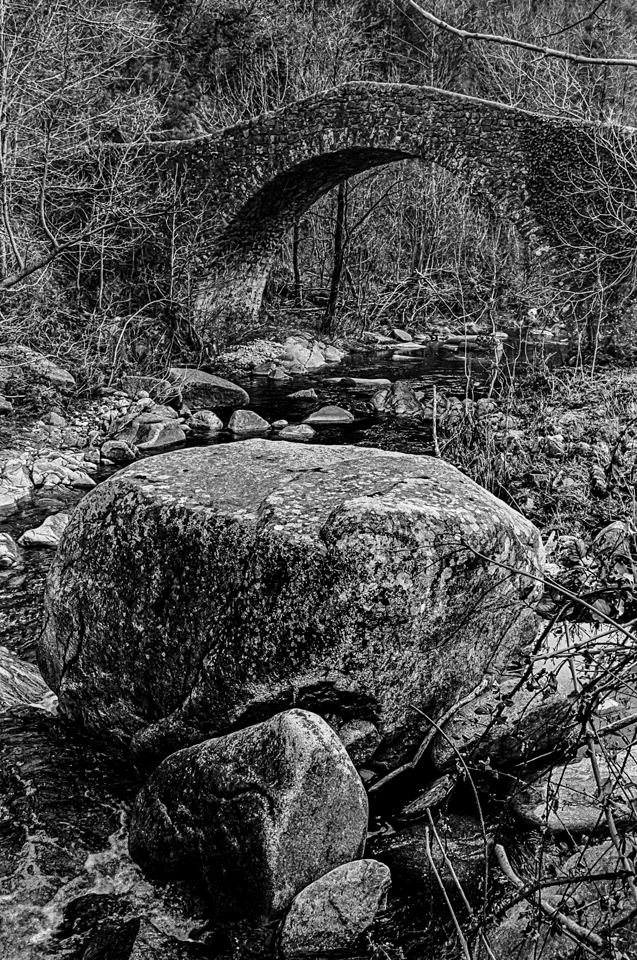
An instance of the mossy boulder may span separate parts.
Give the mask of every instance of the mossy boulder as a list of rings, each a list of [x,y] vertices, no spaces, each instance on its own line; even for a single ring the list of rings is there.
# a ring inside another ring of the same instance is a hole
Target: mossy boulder
[[[45,628],[38,655],[43,675],[58,694],[62,713],[101,739],[153,763],[177,749],[258,721],[296,705],[343,721],[360,717],[375,722],[383,738],[374,759],[381,770],[412,756],[428,725],[422,714],[436,716],[528,641],[537,621],[530,605],[537,595],[543,548],[534,525],[449,465],[436,459],[349,446],[309,446],[256,439],[171,453],[127,467],[84,498],[68,526],[48,579]]]

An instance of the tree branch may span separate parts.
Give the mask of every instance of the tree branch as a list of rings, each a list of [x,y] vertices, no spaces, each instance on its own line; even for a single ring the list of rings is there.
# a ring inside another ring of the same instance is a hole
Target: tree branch
[[[637,59],[615,58],[600,58],[584,56],[500,35],[489,34],[457,28],[424,9],[414,0],[405,0],[408,5],[430,23],[463,40],[475,40],[524,49],[543,56],[557,58],[581,64],[611,66],[637,67]]]

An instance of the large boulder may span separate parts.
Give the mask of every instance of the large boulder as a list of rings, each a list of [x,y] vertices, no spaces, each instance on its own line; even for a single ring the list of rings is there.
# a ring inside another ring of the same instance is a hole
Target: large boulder
[[[287,908],[299,891],[332,869],[362,855],[367,829],[367,798],[361,782],[343,746],[324,720],[306,711],[292,709],[267,721],[174,753],[160,764],[139,794],[131,818],[129,845],[131,853],[147,874],[160,880],[203,880],[207,888],[209,911],[220,920],[267,917]]]
[[[133,749],[138,758],[158,759],[174,750],[267,717],[295,705],[332,715],[373,720],[383,738],[373,760],[381,765],[386,751],[396,765],[412,756],[430,725],[420,712],[437,717],[530,638],[537,620],[530,606],[537,595],[536,577],[541,571],[542,551],[538,532],[531,523],[449,465],[433,458],[348,446],[321,446],[252,439],[240,443],[182,450],[129,466],[91,492],[76,508],[48,578],[45,627],[39,650],[40,667],[68,717],[100,738]]]
[[[249,402],[249,396],[243,388],[227,380],[195,368],[177,367],[169,369],[169,380],[178,388],[185,403],[194,410],[206,409],[220,407],[245,407]]]

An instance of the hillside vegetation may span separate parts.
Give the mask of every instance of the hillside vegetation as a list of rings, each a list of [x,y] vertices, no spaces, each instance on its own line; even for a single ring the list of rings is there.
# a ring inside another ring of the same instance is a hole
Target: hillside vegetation
[[[191,294],[203,262],[198,226],[179,222],[177,185],[160,180],[144,159],[143,144],[209,133],[348,80],[363,79],[428,84],[555,115],[622,124],[635,124],[637,70],[547,58],[511,46],[464,41],[428,23],[407,3],[282,0],[227,2],[111,2],[107,0],[0,0],[0,164],[0,304],[2,337],[8,342],[22,341],[70,362],[91,388],[108,372],[158,368],[198,347],[191,321]],[[593,289],[584,303],[571,304],[568,290],[554,288],[522,239],[458,178],[431,164],[410,161],[370,171],[343,184],[302,218],[279,253],[266,294],[266,309],[273,322],[290,305],[338,318],[355,318],[358,324],[460,319],[484,324],[520,322],[534,309],[549,323],[567,320],[573,347],[596,345],[622,355],[630,352],[632,282],[617,296]],[[589,2],[440,2],[430,9],[461,27],[554,44],[586,57],[629,56],[637,49],[637,11],[628,0],[607,2],[591,17]],[[220,332],[220,346],[250,331],[230,327]]]

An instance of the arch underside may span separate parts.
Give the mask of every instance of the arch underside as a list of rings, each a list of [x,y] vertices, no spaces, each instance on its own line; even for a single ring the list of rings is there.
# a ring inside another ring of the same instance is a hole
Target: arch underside
[[[181,147],[191,164],[190,178],[196,189],[208,191],[220,217],[209,241],[206,274],[199,285],[195,309],[204,327],[231,314],[253,315],[258,311],[272,258],[287,230],[322,196],[341,181],[375,167],[408,159],[435,162],[466,180],[473,193],[485,197],[493,211],[512,220],[525,236],[561,251],[587,244],[609,198],[589,187],[603,165],[605,183],[618,179],[620,190],[625,188],[626,172],[607,148],[600,149],[591,125],[549,118],[433,89],[390,84],[353,83],[229,129],[217,138],[204,138]],[[634,146],[634,135],[625,135]]]

